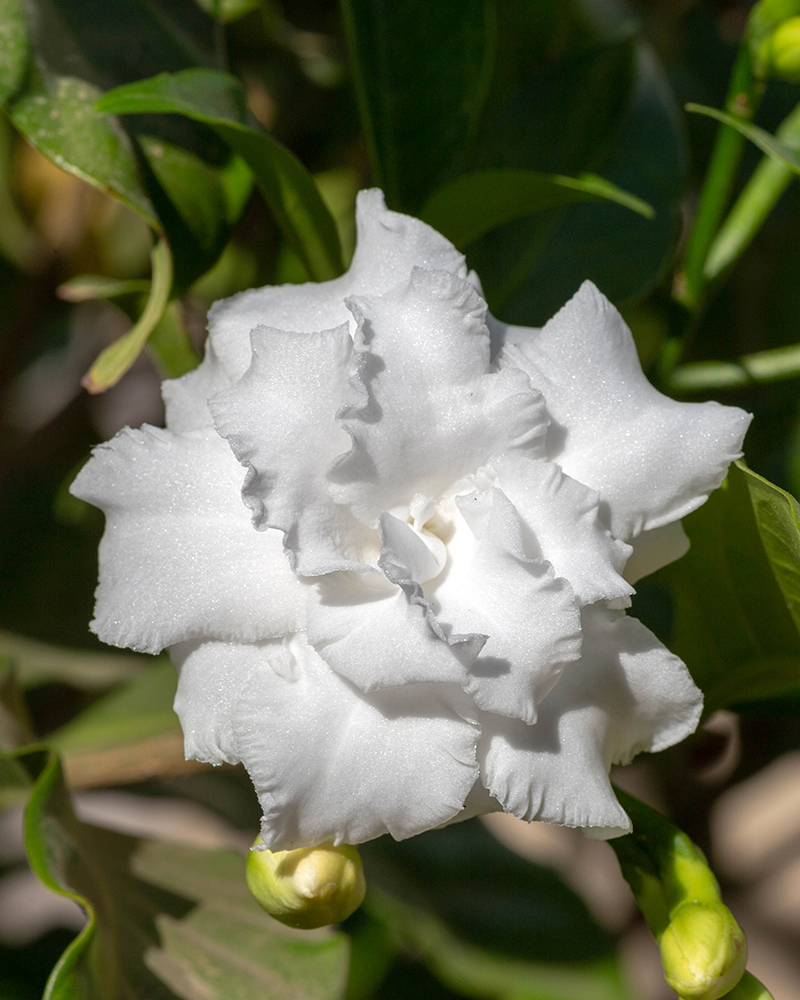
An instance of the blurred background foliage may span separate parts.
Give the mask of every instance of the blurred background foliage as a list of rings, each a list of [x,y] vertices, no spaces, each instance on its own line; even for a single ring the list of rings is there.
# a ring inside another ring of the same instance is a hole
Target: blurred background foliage
[[[66,492],[91,447],[126,425],[163,421],[159,380],[189,371],[203,351],[205,312],[213,300],[256,285],[332,277],[346,266],[354,246],[353,206],[359,188],[380,184],[391,208],[428,218],[465,250],[493,312],[505,321],[540,326],[589,277],[623,310],[650,378],[679,399],[719,398],[754,412],[744,467],[685,525],[694,545],[687,559],[640,583],[632,610],[687,661],[713,709],[727,710],[696,738],[619,776],[628,790],[665,809],[706,851],[723,858],[723,887],[742,901],[758,954],[800,998],[800,888],[786,913],[757,909],[779,862],[754,859],[713,817],[749,815],[735,794],[762,774],[784,774],[797,801],[800,692],[800,532],[791,493],[800,494],[800,196],[790,160],[800,141],[790,118],[800,95],[792,79],[740,80],[751,106],[731,105],[729,85],[752,5],[742,0],[444,0],[434,3],[363,0],[0,0],[0,449],[0,748],[9,752],[40,739],[63,756],[36,750],[2,758],[0,802],[7,844],[0,853],[0,996],[38,998],[62,950],[69,947],[49,990],[57,997],[529,998],[533,1000],[654,1000],[668,996],[610,850],[560,832],[523,832],[501,820],[488,831],[475,821],[396,845],[379,841],[363,849],[370,890],[366,905],[340,930],[298,937],[261,913],[244,890],[242,854],[258,825],[256,797],[240,770],[187,764],[171,703],[176,679],[168,661],[109,651],[89,634],[102,515]],[[682,110],[687,102],[739,112],[783,140],[787,158],[775,160],[728,128],[728,175],[718,185],[724,208],[745,192],[716,255],[735,249],[709,278],[702,271],[725,211],[714,221],[693,272],[713,148],[720,123]],[[25,877],[19,805],[30,799],[25,837],[31,868],[65,903],[50,909]],[[768,211],[748,208],[754,171],[769,175]],[[794,864],[800,832],[796,819],[775,850]],[[72,901],[91,914],[85,927]]]

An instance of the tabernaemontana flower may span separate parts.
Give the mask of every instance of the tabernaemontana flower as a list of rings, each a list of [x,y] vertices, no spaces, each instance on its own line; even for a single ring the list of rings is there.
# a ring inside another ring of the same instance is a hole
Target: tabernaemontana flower
[[[182,722],[187,756],[211,763],[244,762],[263,807],[262,838],[271,850],[362,842],[388,832],[399,840],[478,812],[505,810],[525,819],[585,828],[608,838],[631,828],[607,778],[610,765],[672,745],[696,728],[703,700],[682,662],[626,612],[635,579],[682,555],[688,545],[679,519],[702,504],[740,453],[749,415],[715,403],[681,404],[662,396],[644,378],[629,330],[615,309],[590,282],[541,330],[506,326],[489,316],[476,279],[452,244],[422,222],[387,210],[379,190],[358,197],[358,247],[350,271],[334,281],[251,290],[213,305],[205,360],[195,372],[164,385],[168,428],[127,429],[97,449],[72,490],[106,512],[94,630],[104,642],[154,653],[167,647],[180,675],[175,708]]]

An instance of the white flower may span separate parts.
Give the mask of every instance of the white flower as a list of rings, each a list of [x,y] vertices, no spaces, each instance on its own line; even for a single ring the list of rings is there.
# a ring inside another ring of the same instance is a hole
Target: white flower
[[[243,761],[264,807],[263,840],[272,849],[361,842],[387,832],[400,839],[475,813],[502,808],[528,820],[594,828],[596,835],[613,836],[630,828],[607,779],[610,765],[679,741],[697,726],[702,700],[683,663],[625,612],[635,579],[684,553],[687,543],[678,520],[703,502],[739,454],[749,415],[714,403],[680,404],[661,395],[644,379],[629,330],[609,302],[589,282],[541,331],[505,326],[491,318],[460,253],[421,222],[386,210],[379,191],[358,197],[358,248],[350,272],[328,283],[262,288],[217,303],[210,312],[207,357],[194,373],[164,385],[168,429],[125,430],[95,452],[73,491],[106,511],[94,629],[105,642],[155,653],[166,647],[181,674],[175,706],[183,724],[187,756],[213,763]]]

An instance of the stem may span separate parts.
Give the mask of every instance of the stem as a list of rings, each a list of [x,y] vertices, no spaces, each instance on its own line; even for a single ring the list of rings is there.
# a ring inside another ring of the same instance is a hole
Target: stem
[[[704,265],[730,197],[745,140],[737,131],[723,124],[719,129],[709,168],[704,183],[684,259],[683,270],[676,295],[690,309],[695,308],[705,290]],[[735,63],[725,104],[726,111],[748,119],[753,118],[760,96],[761,89],[753,77],[749,49],[746,43],[741,46]]]
[[[750,243],[795,175],[790,165],[766,155],[754,172],[719,231],[709,251],[704,268],[704,278],[709,283],[716,280],[735,263]],[[792,150],[800,149],[800,104],[784,121],[775,135]]]

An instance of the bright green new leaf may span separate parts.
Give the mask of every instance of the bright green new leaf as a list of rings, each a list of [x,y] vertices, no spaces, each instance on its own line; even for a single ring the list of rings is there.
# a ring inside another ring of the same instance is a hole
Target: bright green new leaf
[[[523,170],[497,169],[478,171],[463,175],[446,184],[431,196],[421,214],[421,218],[450,239],[461,250],[495,227],[530,214],[584,200],[608,200],[624,206],[647,218],[654,218],[654,210],[642,200],[621,190],[613,184],[593,174],[584,174],[575,178]]]
[[[687,111],[705,115],[715,119],[733,128],[760,148],[764,153],[786,165],[795,173],[800,173],[800,158],[794,150],[775,136],[746,120],[717,109],[693,103],[688,103],[684,106]]]
[[[251,898],[244,881],[245,858],[230,850],[211,851],[142,841],[81,823],[73,815],[57,756],[42,750],[11,758],[28,771],[33,787],[25,819],[25,840],[32,869],[50,890],[75,900],[87,912],[88,924],[70,945],[52,973],[44,996],[49,1000],[110,1000],[119,996],[152,1000],[220,996],[237,1000],[262,1000],[270,996],[314,1000],[334,1000],[341,995],[346,974],[347,944],[345,937],[325,931],[300,938],[265,914]]]
[[[81,382],[90,393],[102,392],[118,381],[138,358],[148,338],[162,318],[167,307],[172,286],[173,268],[172,254],[166,239],[161,238],[152,251],[152,277],[149,296],[144,310],[138,320],[130,330],[104,350],[98,357]]]
[[[244,96],[237,78],[215,71],[197,69],[162,75],[111,90],[98,101],[97,109],[115,114],[151,113],[156,112],[181,114],[210,126],[248,163],[290,247],[298,254],[314,280],[323,281],[337,276],[343,272],[341,249],[335,223],[311,176],[293,154],[269,135],[243,124],[245,113]]]
[[[687,555],[661,571],[660,577],[670,582],[674,600],[674,619],[669,647],[684,659],[698,685],[705,694],[705,712],[774,697],[800,689],[800,527],[795,499],[739,463],[732,465],[727,482],[698,510],[683,520],[692,545]]]

